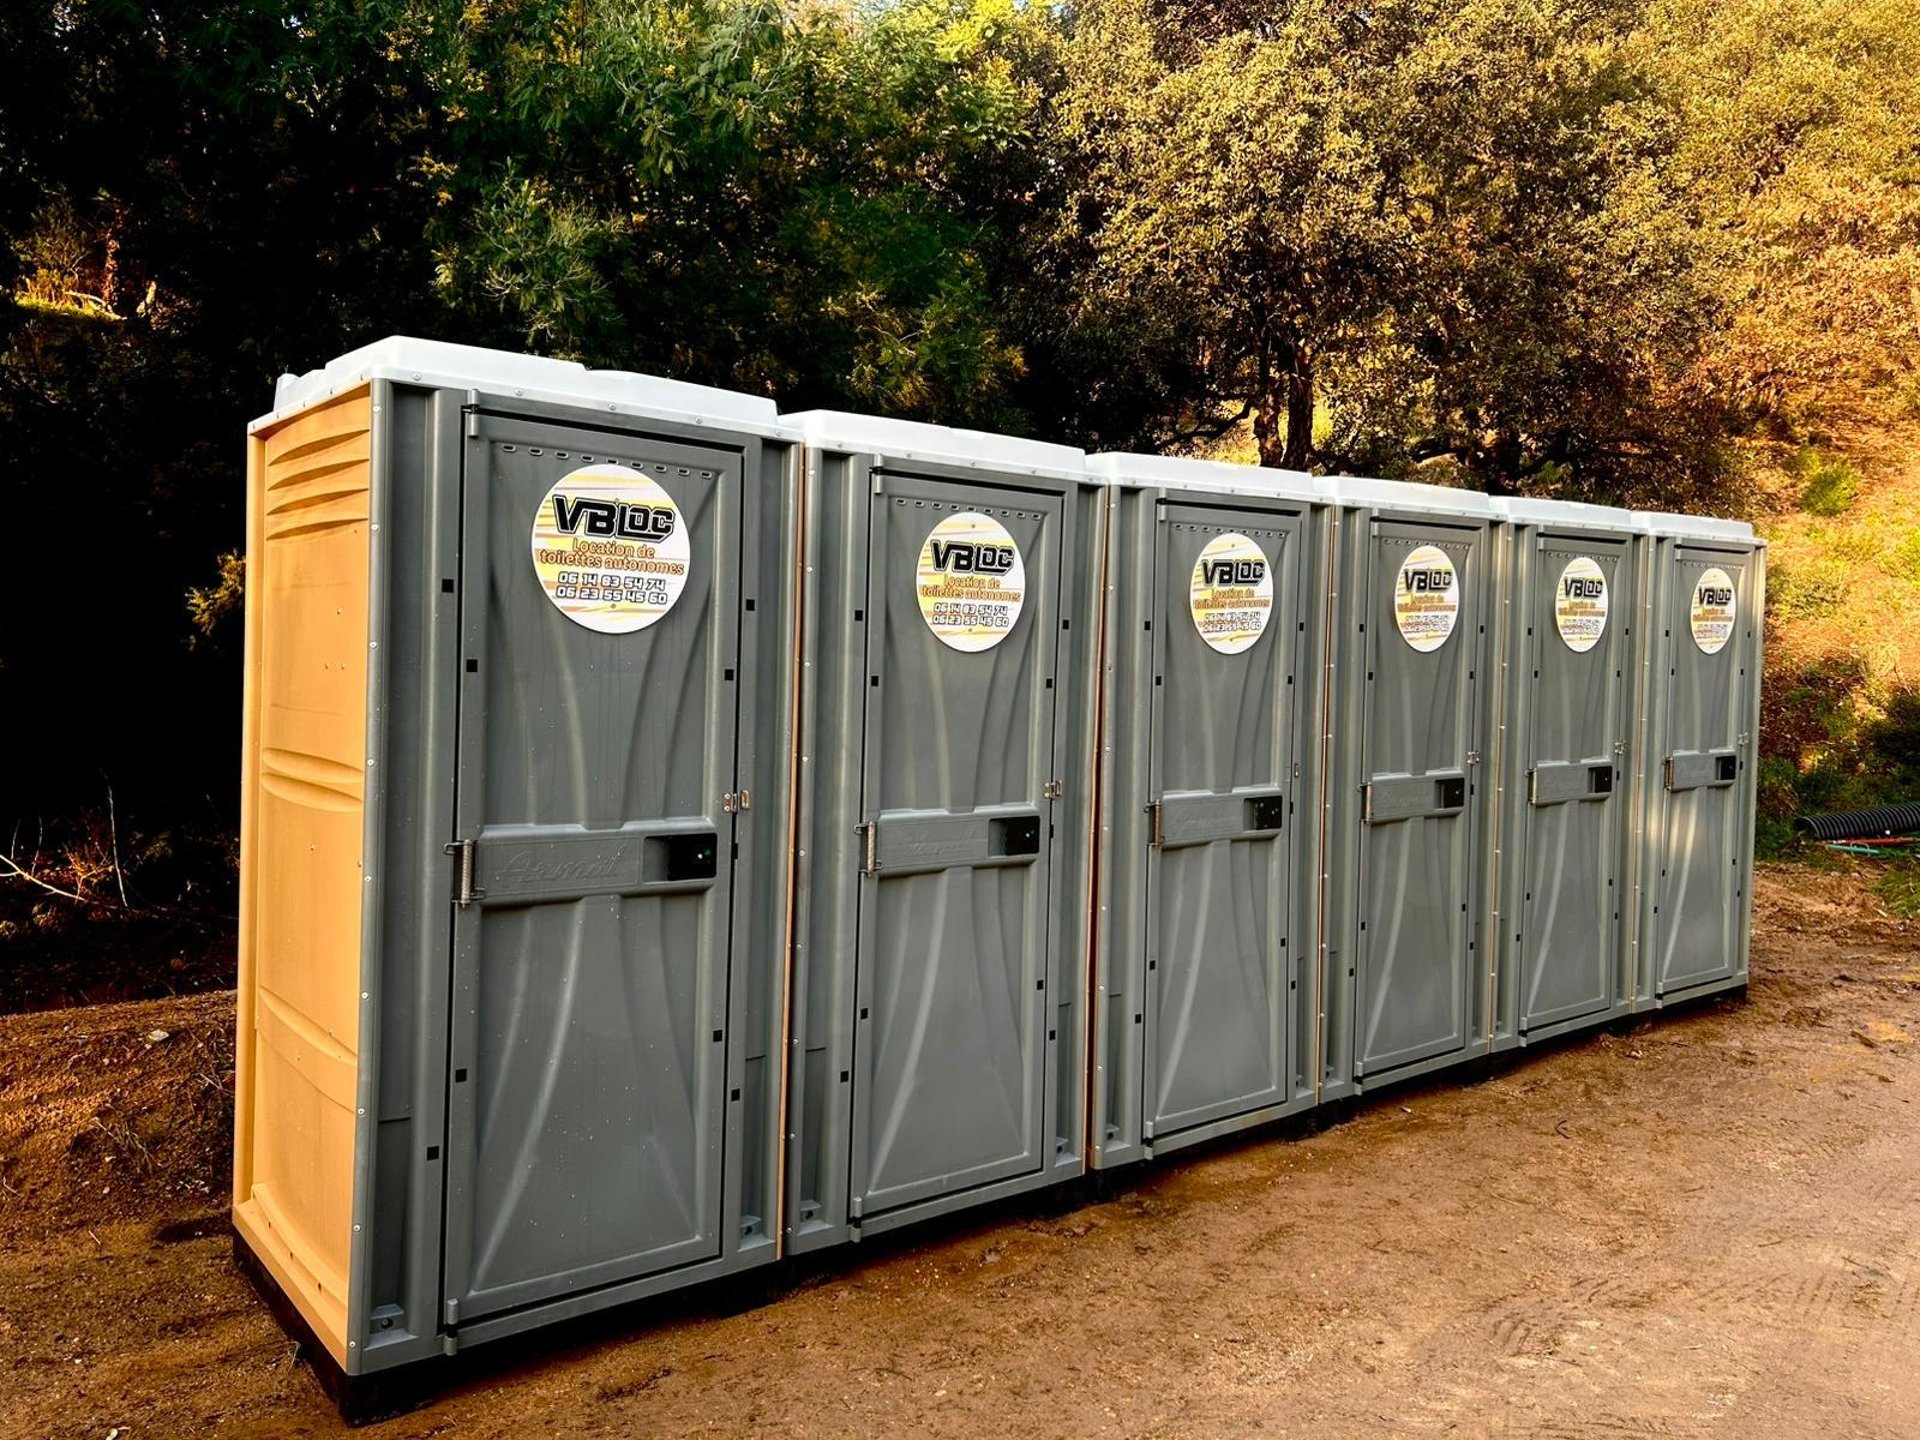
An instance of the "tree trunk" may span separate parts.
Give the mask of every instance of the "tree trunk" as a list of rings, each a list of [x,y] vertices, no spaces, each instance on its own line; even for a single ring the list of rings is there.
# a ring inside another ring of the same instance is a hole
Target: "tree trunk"
[[[1273,370],[1268,351],[1263,346],[1259,357],[1253,426],[1260,465],[1271,468],[1280,466],[1283,452],[1282,416],[1284,377]]]
[[[1303,349],[1296,349],[1293,366],[1286,377],[1287,422],[1284,449],[1279,463],[1282,468],[1305,471],[1311,462],[1315,404],[1312,361]]]
[[[117,317],[120,313],[121,291],[120,262],[121,238],[125,220],[126,207],[116,201],[107,228],[101,292],[101,300],[107,311]]]

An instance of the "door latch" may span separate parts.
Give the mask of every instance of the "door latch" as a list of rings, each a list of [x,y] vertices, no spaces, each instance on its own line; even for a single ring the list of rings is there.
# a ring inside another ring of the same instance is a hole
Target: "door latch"
[[[868,821],[855,827],[856,833],[862,838],[862,854],[861,873],[868,876],[877,875],[880,869],[877,853],[877,821]]]
[[[733,814],[751,810],[751,790],[743,790],[738,792],[728,792],[722,795],[722,809],[724,813]]]
[[[1064,782],[1058,778],[1047,781],[1043,789],[1043,796],[1050,800],[1056,800],[1062,797],[1064,793]]]
[[[472,839],[448,843],[444,848],[444,853],[456,857],[456,902],[461,909],[467,908],[484,896],[486,892],[475,885],[476,855],[476,842]]]

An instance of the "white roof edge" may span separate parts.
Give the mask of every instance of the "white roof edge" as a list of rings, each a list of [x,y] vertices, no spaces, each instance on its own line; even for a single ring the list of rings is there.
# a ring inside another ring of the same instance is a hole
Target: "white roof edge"
[[[1392,510],[1407,510],[1455,514],[1489,520],[1499,518],[1493,497],[1481,492],[1415,482],[1393,481],[1371,477],[1335,476],[1326,481],[1332,497],[1346,504]]]
[[[1552,526],[1630,530],[1637,530],[1634,513],[1624,508],[1584,502],[1513,496],[1494,497],[1496,514],[1512,523]]]
[[[1246,494],[1324,503],[1330,498],[1326,482],[1304,472],[1196,458],[1102,451],[1087,457],[1088,471],[1112,483],[1234,494]]]
[[[261,428],[353,386],[377,379],[482,390],[491,393],[738,430],[774,438],[793,438],[779,423],[776,403],[763,397],[656,376],[622,371],[590,370],[579,363],[404,336],[391,336],[354,350],[302,375],[282,375],[276,387],[275,410],[253,422],[249,429]]]
[[[878,453],[906,460],[922,459],[1082,479],[1088,478],[1085,452],[1075,447],[1019,437],[920,422],[826,410],[781,414],[781,423],[796,430],[805,443],[818,448]]]
[[[1755,534],[1751,524],[1743,521],[1673,512],[1635,511],[1633,517],[1635,528],[1655,536],[1748,544],[1765,544]]]

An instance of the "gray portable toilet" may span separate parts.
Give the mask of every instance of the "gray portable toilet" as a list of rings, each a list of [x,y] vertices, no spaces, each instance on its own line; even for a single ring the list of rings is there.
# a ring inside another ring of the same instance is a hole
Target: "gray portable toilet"
[[[805,435],[807,500],[800,776],[785,1222],[796,1253],[1075,1176],[1083,1171],[1086,951],[1091,884],[1096,656],[1104,489],[1087,476],[1082,451],[1044,443],[856,415],[814,412],[783,417]]]
[[[1318,482],[1303,474],[1189,459],[1113,454],[1090,457],[1089,468],[1109,481],[1107,600],[1102,668],[1102,782],[1099,911],[1096,921],[1092,1160],[1097,1169],[1122,1164],[1311,1107],[1317,1096],[1319,824],[1331,507]]]
[[[1490,907],[1487,849],[1494,786],[1481,764],[1491,730],[1494,506],[1487,495],[1444,487],[1338,476],[1330,484],[1339,505],[1335,594],[1330,782],[1327,789],[1328,862],[1322,1100],[1442,1068],[1488,1050],[1492,981],[1482,928]]]
[[[418,340],[389,339],[280,384],[276,410],[251,426],[242,867],[233,1214],[240,1245],[350,1378],[771,1261],[776,1254],[798,519],[797,446],[766,400],[699,386]]]
[[[1636,1006],[1651,1007],[1745,985],[1748,979],[1756,790],[1756,741],[1759,713],[1765,592],[1765,545],[1745,522],[1658,513],[1637,513],[1649,598],[1645,653],[1647,699],[1636,780]]]
[[[1499,517],[1500,723],[1493,768],[1498,789],[1492,958],[1496,966],[1494,1049],[1498,1050],[1604,1022],[1627,1012],[1632,1002],[1630,837],[1632,750],[1640,712],[1641,594],[1635,517],[1622,509],[1561,501],[1504,498],[1494,501]]]

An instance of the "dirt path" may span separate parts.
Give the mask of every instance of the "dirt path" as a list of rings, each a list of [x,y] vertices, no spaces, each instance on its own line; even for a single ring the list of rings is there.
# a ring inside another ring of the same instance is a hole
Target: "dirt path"
[[[1920,949],[1853,878],[1779,869],[1763,877],[1752,999],[1533,1057],[1485,1084],[1384,1097],[1354,1120],[1301,1142],[1259,1140],[1145,1174],[1113,1200],[1064,1213],[1036,1213],[848,1255],[844,1267],[736,1314],[690,1309],[646,1329],[642,1320],[485,1366],[424,1411],[360,1432],[366,1436],[776,1434],[1623,1436],[1920,1436]],[[212,997],[0,1020],[0,1433],[144,1440],[162,1435],[331,1435],[339,1424],[287,1341],[234,1270],[218,1210],[225,1165],[207,1065],[225,1054],[226,1000]]]

